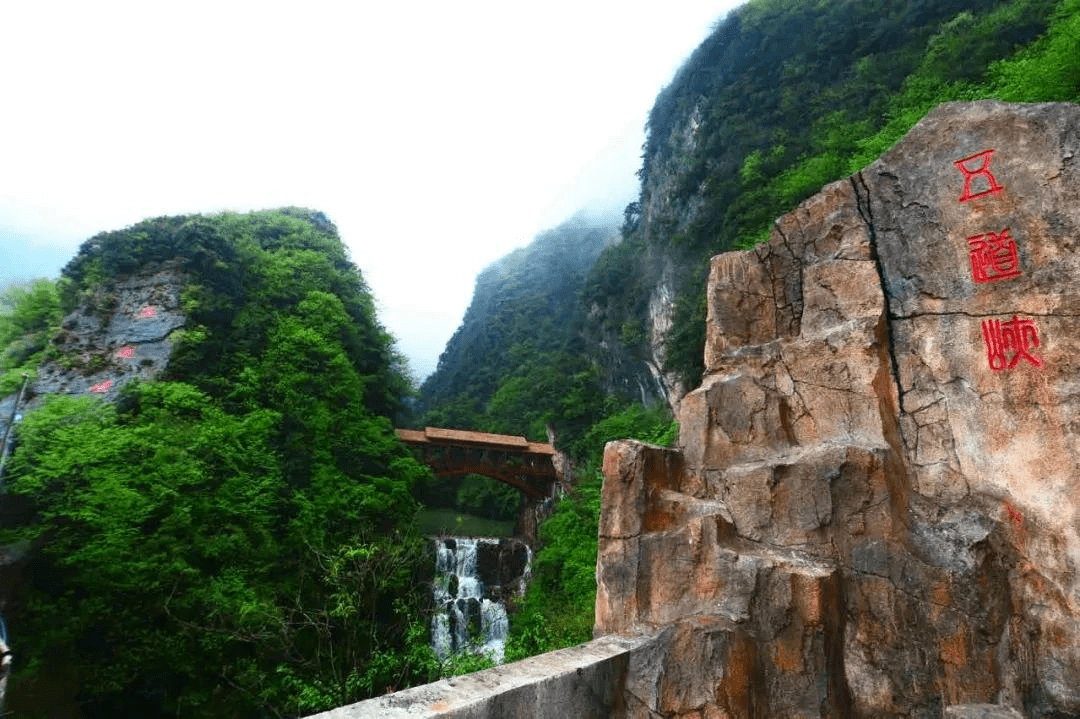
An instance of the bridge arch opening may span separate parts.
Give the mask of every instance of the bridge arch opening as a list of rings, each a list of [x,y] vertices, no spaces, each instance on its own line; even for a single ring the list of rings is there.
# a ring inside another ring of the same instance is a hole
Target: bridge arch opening
[[[445,428],[426,427],[422,430],[398,429],[397,433],[402,442],[414,449],[421,460],[431,468],[436,477],[451,478],[478,475],[490,478],[515,488],[523,497],[517,523],[516,534],[535,546],[538,512],[553,495],[556,485],[561,483],[559,454],[552,444],[531,442],[522,436],[504,435]]]

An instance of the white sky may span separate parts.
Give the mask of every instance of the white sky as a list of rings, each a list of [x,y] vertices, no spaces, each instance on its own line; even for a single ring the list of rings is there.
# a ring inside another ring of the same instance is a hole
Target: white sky
[[[154,216],[299,205],[323,211],[334,221],[376,297],[382,323],[393,333],[418,380],[429,374],[466,309],[479,270],[584,208],[617,215],[636,195],[644,123],[657,92],[736,0],[669,0],[663,3],[628,0],[548,0],[525,3],[505,0],[302,2],[204,0],[119,2],[25,0],[0,6],[0,282],[57,274],[85,238]]]

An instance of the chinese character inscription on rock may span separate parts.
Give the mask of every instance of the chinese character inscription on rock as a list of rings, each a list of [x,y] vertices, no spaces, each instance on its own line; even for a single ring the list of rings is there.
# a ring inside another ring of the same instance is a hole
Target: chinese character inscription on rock
[[[1036,367],[1042,366],[1041,360],[1032,354],[1030,350],[1039,347],[1040,343],[1037,329],[1033,320],[1014,317],[1010,320],[1004,322],[994,319],[982,321],[982,331],[990,368],[995,371],[1015,368],[1021,359]]]
[[[985,283],[1014,278],[1021,275],[1019,264],[1017,245],[1010,233],[1009,227],[998,233],[989,232],[968,238],[972,276],[976,283]]]
[[[112,385],[112,379],[106,380],[90,387],[89,390],[90,392],[101,393],[105,393],[109,391]]]
[[[1042,367],[1042,361],[1031,352],[1040,346],[1038,330],[1032,319],[1020,319],[1016,314],[1011,320],[990,319],[982,321],[981,326],[989,367],[995,372],[1016,367],[1022,359],[1034,367]],[[1008,226],[999,232],[985,232],[967,238],[971,275],[974,282],[981,284],[1016,278],[1022,275],[1017,245]],[[1000,193],[1004,189],[992,173],[990,169],[995,150],[989,149],[953,162],[954,166],[963,174],[963,188],[958,201],[962,203]]]
[[[1004,188],[998,183],[989,169],[995,149],[989,149],[963,159],[955,161],[954,164],[964,175],[963,191],[959,199],[960,202],[965,202],[1001,192]]]

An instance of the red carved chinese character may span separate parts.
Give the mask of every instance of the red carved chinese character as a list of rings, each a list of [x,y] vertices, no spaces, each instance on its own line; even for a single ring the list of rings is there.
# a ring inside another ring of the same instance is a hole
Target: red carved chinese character
[[[1015,315],[1012,320],[1003,322],[999,320],[986,320],[982,322],[982,330],[990,368],[994,371],[1015,368],[1021,358],[1037,367],[1043,366],[1041,360],[1030,353],[1029,349],[1038,347],[1040,343],[1034,321],[1029,319],[1021,320]],[[1009,351],[1013,353],[1011,357],[1006,356]]]
[[[1000,192],[1003,188],[998,184],[990,170],[992,156],[995,150],[991,149],[954,162],[954,165],[964,174],[964,183],[963,192],[959,199],[960,202],[964,202]],[[972,188],[973,180],[982,177],[986,182],[987,188],[973,193]],[[982,159],[982,163],[975,167],[969,167],[972,162]]]
[[[132,358],[135,353],[135,348],[131,346],[126,346],[117,351],[117,356],[121,358],[128,359]]]
[[[1012,278],[1022,275],[1019,268],[1017,246],[1010,234],[1009,228],[1005,228],[1001,233],[989,233],[968,237],[972,274],[976,283],[984,283]]]
[[[110,389],[112,384],[112,379],[106,380],[98,384],[94,385],[89,388],[89,391],[97,393],[105,393]]]
[[[154,318],[157,313],[156,307],[148,306],[144,307],[140,313],[140,318]]]

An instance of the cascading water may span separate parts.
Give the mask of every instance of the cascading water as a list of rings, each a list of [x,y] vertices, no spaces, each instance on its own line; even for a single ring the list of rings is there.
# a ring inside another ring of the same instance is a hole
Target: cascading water
[[[502,662],[509,625],[505,605],[502,600],[504,590],[516,593],[523,591],[532,555],[524,543],[507,544],[507,540],[463,538],[442,538],[436,540],[436,569],[434,599],[438,610],[432,622],[432,646],[441,659],[453,652],[469,649],[484,653],[498,663]],[[518,556],[520,561],[504,561],[505,556]]]

